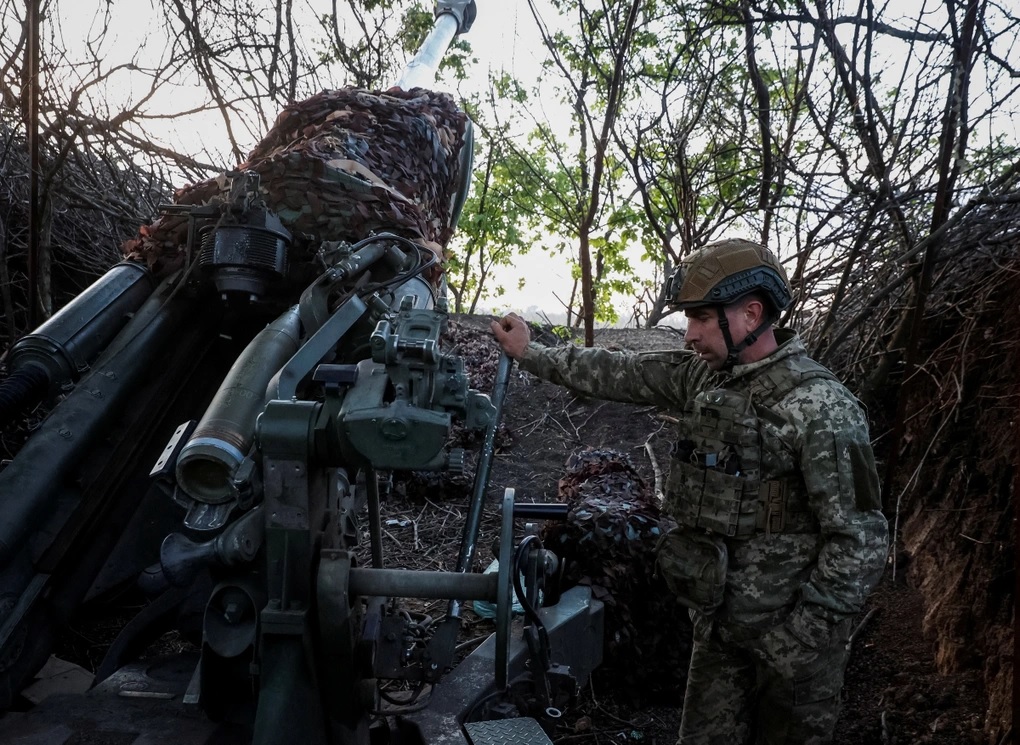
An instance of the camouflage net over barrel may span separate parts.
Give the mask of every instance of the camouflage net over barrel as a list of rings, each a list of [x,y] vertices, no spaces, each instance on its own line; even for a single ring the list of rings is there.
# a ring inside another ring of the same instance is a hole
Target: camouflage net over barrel
[[[355,242],[374,232],[392,232],[417,242],[441,254],[453,231],[451,210],[461,179],[459,155],[464,144],[468,119],[448,95],[418,88],[407,91],[393,89],[384,93],[352,88],[323,92],[283,109],[271,130],[237,169],[258,172],[267,206],[277,213],[294,238],[290,262],[308,261],[322,240]],[[165,214],[141,229],[136,237],[125,242],[123,250],[128,259],[146,262],[159,276],[182,266],[186,256],[187,217]],[[178,189],[173,200],[178,205],[204,205],[227,199],[230,183],[229,173]]]

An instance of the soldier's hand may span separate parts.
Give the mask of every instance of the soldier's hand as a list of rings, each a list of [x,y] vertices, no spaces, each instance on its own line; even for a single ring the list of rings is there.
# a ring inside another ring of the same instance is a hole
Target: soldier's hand
[[[530,331],[528,325],[521,317],[514,313],[510,313],[498,321],[491,321],[490,328],[497,341],[505,352],[513,359],[518,360],[523,356],[530,339]]]

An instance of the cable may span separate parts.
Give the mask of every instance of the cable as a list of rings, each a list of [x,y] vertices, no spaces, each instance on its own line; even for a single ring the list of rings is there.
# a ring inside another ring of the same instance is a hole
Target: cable
[[[522,565],[526,557],[526,548],[532,543],[537,542],[540,549],[542,543],[537,535],[528,535],[523,538],[516,551],[513,565],[514,571],[512,572],[514,589],[518,599],[527,617],[535,626],[544,631],[544,626],[534,607],[527,598],[520,580],[524,570]]]
[[[371,293],[411,279],[439,263],[435,253],[405,237],[390,233],[381,233],[362,240],[352,246],[351,253],[374,242],[385,240],[396,242],[412,250],[417,260],[414,266],[407,270],[398,274],[391,278],[382,282],[368,285],[359,292],[359,296],[363,297]],[[429,290],[434,304],[436,301],[435,293],[429,283]],[[423,252],[427,252],[429,256],[428,260],[423,261]]]

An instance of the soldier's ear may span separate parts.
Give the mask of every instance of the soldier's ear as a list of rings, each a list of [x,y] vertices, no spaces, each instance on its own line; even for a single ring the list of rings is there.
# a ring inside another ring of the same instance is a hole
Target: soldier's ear
[[[750,295],[745,301],[743,308],[746,320],[750,328],[754,329],[765,320],[767,312],[764,301],[754,295]]]

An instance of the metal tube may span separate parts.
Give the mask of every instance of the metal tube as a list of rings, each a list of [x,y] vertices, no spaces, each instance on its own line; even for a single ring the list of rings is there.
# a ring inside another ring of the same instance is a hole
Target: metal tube
[[[417,87],[430,88],[434,83],[440,62],[457,34],[460,26],[458,19],[452,13],[444,13],[438,17],[432,30],[412,60],[408,62],[395,85],[404,90],[410,90]]]
[[[501,353],[493,386],[492,401],[494,405],[494,414],[486,432],[475,475],[472,497],[465,525],[456,571],[462,573],[469,572],[474,558],[488,480],[495,449],[495,435],[500,421],[513,363],[512,359],[505,353]]]
[[[153,292],[154,284],[149,270],[143,265],[133,262],[121,262],[110,269],[42,325],[16,342],[9,353],[8,365],[13,371],[35,366],[46,375],[49,394],[54,395],[78,379]]]
[[[233,499],[232,478],[253,443],[256,419],[265,407],[267,387],[271,379],[299,348],[300,319],[298,306],[294,306],[256,335],[234,363],[188,442],[181,451],[176,468],[176,476],[179,486],[194,499],[211,504],[220,504]]]
[[[373,264],[386,254],[388,244],[382,241],[375,241],[339,262],[333,270],[334,281],[341,281],[355,276],[361,273],[369,266]]]
[[[59,491],[54,485],[60,483],[103,433],[125,400],[133,393],[157,351],[173,341],[178,328],[196,308],[193,300],[185,296],[173,297],[176,277],[167,280],[144,305],[111,346],[118,345],[116,353],[104,355],[94,369],[54,411],[26,443],[5,470],[0,473],[3,519],[0,523],[0,566],[4,566],[14,555],[48,510],[52,509],[51,501]],[[121,338],[130,340],[118,346]]]
[[[470,28],[475,18],[477,10],[475,0],[438,0],[435,5],[435,22],[432,30],[414,57],[405,67],[398,81],[395,85],[405,91],[417,87],[431,87],[441,61],[453,40],[459,34],[466,33]]]
[[[568,517],[569,505],[562,503],[515,503],[513,509],[513,514],[514,518],[549,520],[564,520]]]
[[[497,593],[498,575],[494,573],[484,574],[458,574],[449,572],[394,569],[351,568],[349,582],[351,593],[358,596],[439,599],[457,598],[467,600],[482,600],[495,602]]]

